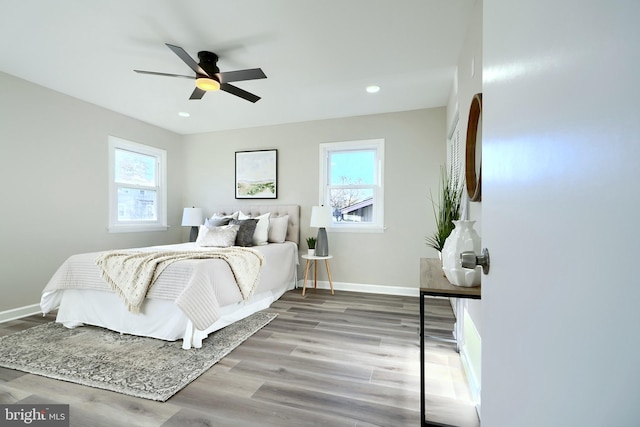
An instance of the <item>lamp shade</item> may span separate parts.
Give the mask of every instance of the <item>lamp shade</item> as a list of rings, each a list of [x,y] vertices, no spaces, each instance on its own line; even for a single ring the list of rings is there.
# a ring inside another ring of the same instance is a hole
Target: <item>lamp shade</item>
[[[332,223],[332,212],[330,206],[313,206],[311,216],[310,226],[317,228],[330,227]]]
[[[193,207],[194,208],[184,208],[182,220],[182,226],[200,226],[203,222],[203,213],[201,208],[197,208]]]

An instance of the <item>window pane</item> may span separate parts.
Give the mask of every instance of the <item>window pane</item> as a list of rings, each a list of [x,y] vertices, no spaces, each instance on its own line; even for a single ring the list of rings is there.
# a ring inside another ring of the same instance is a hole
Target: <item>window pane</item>
[[[118,188],[117,194],[118,200],[117,204],[118,208],[118,221],[157,221],[157,198],[156,191],[152,190],[144,190],[129,188]]]
[[[372,222],[373,218],[374,206],[373,189],[338,189],[332,188],[330,191],[331,203],[333,214],[333,223],[352,222]]]
[[[142,154],[130,151],[117,149],[115,152],[115,182],[120,183],[156,187],[156,157]]]
[[[330,152],[329,165],[329,185],[376,184],[376,175],[375,171],[376,165],[375,158],[375,150],[356,150],[352,151],[338,151]]]

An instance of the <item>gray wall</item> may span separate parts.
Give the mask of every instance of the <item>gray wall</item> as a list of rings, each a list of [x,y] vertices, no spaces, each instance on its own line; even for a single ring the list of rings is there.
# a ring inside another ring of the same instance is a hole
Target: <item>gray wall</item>
[[[385,220],[387,228],[384,233],[329,233],[330,247],[335,258],[332,264],[333,280],[341,283],[419,288],[418,258],[437,255],[424,244],[424,238],[435,227],[428,197],[429,189],[437,187],[440,165],[445,161],[445,107],[388,114],[309,122],[196,135],[181,136],[5,74],[0,72],[0,165],[2,216],[0,223],[0,312],[39,303],[41,291],[60,264],[71,254],[109,249],[173,243],[187,240],[188,229],[180,226],[182,207],[194,205],[209,209],[218,204],[252,203],[234,200],[234,151],[273,148],[279,149],[278,203],[300,204],[302,208],[302,237],[315,234],[317,230],[308,228],[311,206],[318,203],[318,144],[324,142],[378,138],[385,138]],[[168,151],[168,232],[108,234],[108,157],[107,142],[109,134],[164,149]],[[324,272],[320,271],[320,280],[326,280]]]
[[[181,136],[7,75],[0,72],[0,170],[2,213],[0,224],[0,312],[38,303],[41,291],[60,264],[71,254],[105,249],[171,243],[182,239],[181,221],[183,176]],[[108,134],[168,150],[168,222],[172,227],[165,232],[108,234],[108,219]]]
[[[445,161],[446,145],[446,108],[436,108],[386,114],[307,122],[185,136],[185,161],[187,165],[184,193],[184,204],[202,207],[208,215],[216,205],[252,203],[246,200],[234,200],[234,151],[278,148],[278,203],[300,204],[302,213],[301,235],[303,242],[305,237],[316,234],[318,230],[309,228],[311,206],[318,204],[319,144],[325,142],[385,138],[385,217],[386,231],[382,233],[365,233],[329,232],[330,253],[335,257],[331,264],[333,282],[356,284],[419,288],[419,257],[436,257],[437,253],[424,244],[424,239],[435,227],[429,196],[429,189],[437,189],[440,165]],[[319,279],[326,280],[325,272],[319,268]],[[306,243],[301,243],[301,249],[306,250]]]

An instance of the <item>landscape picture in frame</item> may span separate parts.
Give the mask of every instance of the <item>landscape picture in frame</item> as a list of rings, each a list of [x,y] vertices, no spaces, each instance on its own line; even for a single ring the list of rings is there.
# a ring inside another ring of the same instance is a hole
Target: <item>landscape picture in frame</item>
[[[235,184],[235,199],[277,199],[277,150],[272,150],[241,151],[235,153],[235,169],[236,173]]]

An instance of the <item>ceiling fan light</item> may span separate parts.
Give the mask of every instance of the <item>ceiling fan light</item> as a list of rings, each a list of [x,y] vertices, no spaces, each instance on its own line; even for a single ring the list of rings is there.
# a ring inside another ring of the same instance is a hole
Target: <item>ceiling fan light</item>
[[[207,77],[201,77],[196,79],[196,86],[200,89],[206,91],[212,91],[219,90],[220,88],[220,83],[217,81],[211,78]]]

